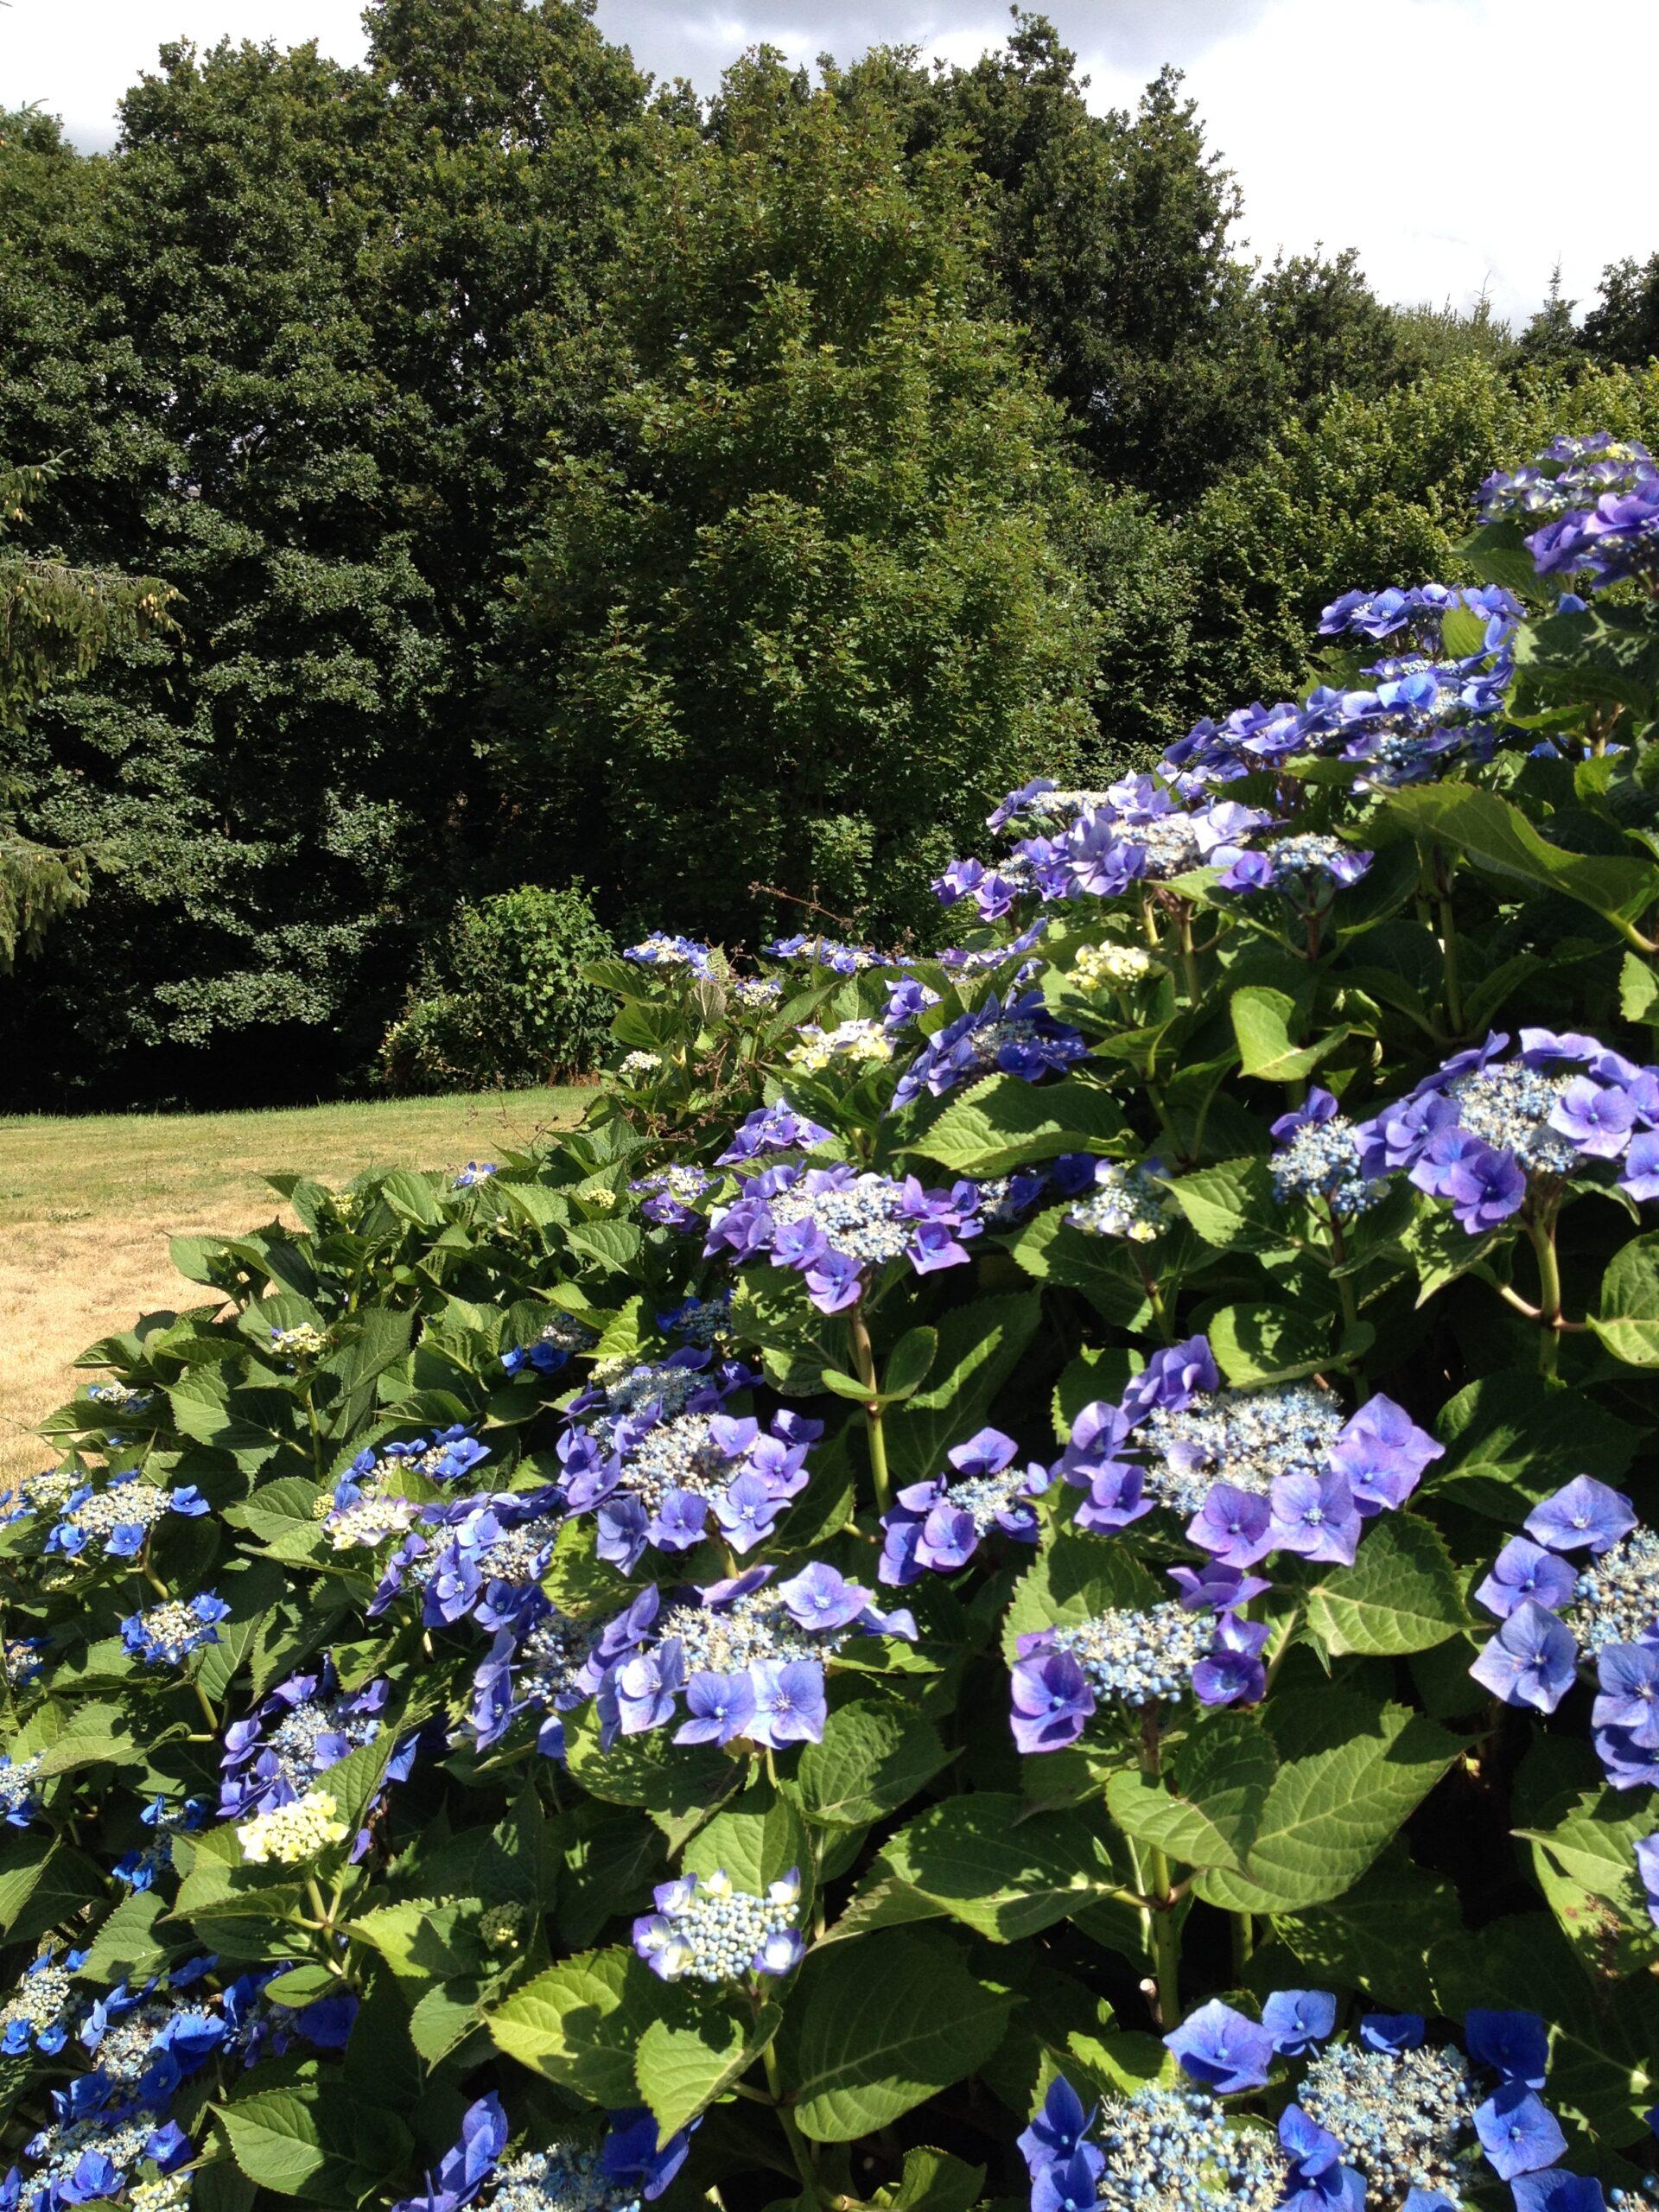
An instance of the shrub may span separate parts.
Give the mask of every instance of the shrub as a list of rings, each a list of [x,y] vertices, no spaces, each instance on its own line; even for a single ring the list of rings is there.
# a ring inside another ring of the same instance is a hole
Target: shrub
[[[431,966],[381,1045],[383,1079],[397,1091],[433,1091],[475,1085],[524,1087],[591,1071],[602,1052],[610,1012],[606,995],[582,976],[583,967],[612,949],[580,886],[548,891],[528,886],[460,908],[435,968]]]
[[[721,2205],[959,2212],[1031,2189],[1033,2207],[1448,2209],[1512,2184],[1516,2212],[1646,2211],[1659,1891],[1652,1374],[1659,1364],[1656,709],[1659,480],[1640,451],[1567,443],[1487,493],[1474,588],[1345,594],[1323,617],[1332,684],[1205,726],[1106,795],[1027,785],[995,810],[996,849],[940,877],[959,944],[925,962],[800,931],[746,976],[715,947],[662,933],[587,971],[617,999],[615,1069],[582,1128],[534,1157],[279,1186],[302,1225],[174,1248],[210,1299],[93,1346],[101,1380],[46,1424],[63,1464],[16,1487],[0,1538],[8,1608],[0,1925],[19,1975],[0,2031],[21,2205],[203,2202],[618,2207],[673,2189]]]

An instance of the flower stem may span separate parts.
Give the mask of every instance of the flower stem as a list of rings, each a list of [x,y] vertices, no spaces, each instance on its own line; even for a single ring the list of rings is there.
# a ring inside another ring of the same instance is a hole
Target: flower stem
[[[1557,1370],[1561,1313],[1561,1287],[1559,1265],[1554,1240],[1554,1216],[1546,1220],[1530,1219],[1527,1226],[1536,1259],[1539,1276],[1539,1315],[1541,1329],[1539,1358],[1540,1372],[1551,1376]]]
[[[1167,2035],[1179,2025],[1181,2016],[1179,1989],[1179,1931],[1176,1923],[1168,1861],[1162,1850],[1154,1847],[1148,1857],[1148,1886],[1150,1890],[1150,1930],[1154,1972],[1156,2006],[1160,2027]]]
[[[1446,1025],[1453,1038],[1463,1035],[1464,1013],[1453,908],[1449,897],[1442,896],[1436,900],[1436,912],[1442,956],[1443,999]]]
[[[1254,1928],[1252,1916],[1247,1911],[1230,1914],[1234,1978],[1242,1983],[1254,1954]]]
[[[217,1738],[219,1727],[219,1720],[215,1708],[206,1694],[198,1680],[194,1675],[191,1679],[191,1687],[196,1697],[213,1737]]]
[[[786,2101],[774,2048],[769,2042],[763,2054],[763,2064],[772,2101],[799,2175],[809,2195],[819,2201],[821,2195],[812,2153]]]
[[[849,1310],[849,1328],[855,1363],[859,1379],[871,1395],[864,1408],[874,1496],[878,1512],[885,1515],[891,1503],[891,1490],[881,1410],[877,1400],[879,1386],[873,1347],[861,1297]]]

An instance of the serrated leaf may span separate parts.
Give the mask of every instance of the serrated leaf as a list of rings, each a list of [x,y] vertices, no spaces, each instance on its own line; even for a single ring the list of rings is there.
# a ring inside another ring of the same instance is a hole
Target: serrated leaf
[[[1289,1308],[1260,1303],[1227,1306],[1212,1316],[1208,1332],[1211,1351],[1228,1385],[1257,1386],[1301,1379],[1330,1365],[1332,1354],[1329,1325]]]
[[[1388,1656],[1431,1649],[1471,1624],[1459,1578],[1442,1539],[1429,1523],[1413,1516],[1384,1514],[1367,1526],[1353,1567],[1322,1567],[1307,1595],[1309,1627],[1331,1656]]]
[[[1006,2024],[1012,1997],[975,1979],[950,1943],[911,1931],[886,1936],[877,1972],[861,1947],[832,1947],[812,1955],[785,2021],[784,2077],[798,2124],[810,2140],[849,2143],[877,2131],[975,2069],[996,2049]]]
[[[659,2146],[697,2116],[751,2066],[770,2044],[784,2015],[780,2005],[768,2004],[751,2016],[706,2004],[682,2018],[652,2020],[640,2037],[634,2069],[639,2094],[658,2122]]]
[[[737,1888],[752,1895],[765,1896],[768,1885],[796,1871],[810,1887],[811,1847],[801,1815],[787,1796],[765,1783],[749,1789],[719,1812],[687,1844],[681,1860],[685,1872],[703,1875],[722,1870]]]
[[[1624,1363],[1642,1367],[1659,1366],[1659,1235],[1649,1235],[1631,1239],[1617,1252],[1603,1275],[1599,1313],[1590,1322],[1601,1343]]]
[[[1000,1943],[1020,1940],[1109,1896],[1121,1885],[1095,1821],[1081,1811],[1034,1813],[1012,1794],[981,1791],[930,1807],[887,1841],[874,1872],[890,1874],[952,1916]]]
[[[1211,1870],[1195,1878],[1195,1891],[1206,1901],[1233,1911],[1272,1912],[1306,1906],[1338,1897],[1364,1872],[1458,1754],[1459,1742],[1442,1729],[1394,1705],[1377,1709],[1358,1694],[1333,1688],[1298,1701],[1282,1698],[1271,1715],[1281,1763],[1245,1853],[1242,1872]]]
[[[947,1764],[950,1757],[931,1723],[912,1708],[884,1701],[861,1700],[836,1707],[830,1713],[821,1742],[804,1747],[797,1776],[804,1808],[810,1820],[828,1826],[863,1827],[901,1806]]]
[[[907,1146],[957,1173],[985,1178],[1065,1153],[1099,1150],[1122,1135],[1127,1126],[1122,1110],[1104,1089],[1073,1077],[1037,1087],[1014,1075],[999,1073],[954,1098],[933,1123]]]
[[[1107,1781],[1107,1802],[1113,1817],[1128,1834],[1187,1868],[1219,1867],[1237,1871],[1258,1823],[1278,1768],[1278,1756],[1263,1726],[1243,1715],[1224,1712],[1207,1715],[1179,1748],[1167,1778],[1155,1777],[1137,1770],[1116,1772]]]
[[[1197,1235],[1217,1249],[1256,1251],[1283,1248],[1290,1243],[1283,1209],[1275,1202],[1268,1162],[1259,1157],[1225,1161],[1170,1179],[1169,1194]]]
[[[660,2009],[657,1999],[660,1986],[632,1951],[614,1948],[565,1959],[486,2010],[486,2024],[493,2039],[509,2056],[588,2101],[614,2109],[626,2108],[637,2098],[632,2056],[646,2027]]]
[[[1659,868],[1630,856],[1574,855],[1548,842],[1516,806],[1494,792],[1470,785],[1447,783],[1389,792],[1382,801],[1384,809],[1418,836],[1435,839],[1453,848],[1480,870],[1502,880],[1560,893],[1589,908],[1624,931],[1659,897]]]
[[[1347,1028],[1335,1029],[1309,1046],[1299,1046],[1292,1040],[1291,1029],[1300,1017],[1297,1001],[1283,992],[1260,986],[1249,986],[1231,991],[1227,1004],[1239,1049],[1242,1073],[1263,1081],[1300,1084],[1347,1038]]]

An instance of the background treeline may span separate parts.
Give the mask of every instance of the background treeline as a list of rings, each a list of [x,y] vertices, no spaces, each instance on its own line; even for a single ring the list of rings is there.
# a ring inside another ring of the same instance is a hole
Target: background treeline
[[[1129,114],[1090,115],[1071,57],[1040,17],[969,70],[886,51],[810,80],[766,52],[739,61],[712,102],[649,85],[573,0],[377,0],[361,68],[266,47],[173,48],[124,101],[117,151],[83,157],[37,112],[0,118],[0,460],[58,464],[8,546],[171,587],[170,618],[9,730],[0,833],[89,868],[93,893],[0,988],[6,1103],[268,1101],[364,1081],[416,976],[442,997],[446,950],[481,943],[480,903],[521,883],[587,887],[601,925],[656,923],[751,940],[804,894],[879,937],[938,930],[926,880],[973,836],[988,800],[1038,768],[1097,779],[1209,712],[1304,681],[1308,620],[1341,587],[1448,574],[1478,475],[1567,426],[1659,429],[1659,259],[1612,269],[1583,324],[1554,296],[1519,334],[1490,319],[1381,304],[1350,253],[1253,266],[1239,257],[1237,192],[1171,73]]]

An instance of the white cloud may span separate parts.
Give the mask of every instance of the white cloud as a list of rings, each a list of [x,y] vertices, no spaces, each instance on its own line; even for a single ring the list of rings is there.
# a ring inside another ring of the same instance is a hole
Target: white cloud
[[[1396,0],[1382,13],[1341,0],[1049,0],[1050,10],[1092,79],[1090,99],[1099,107],[1132,105],[1147,79],[1166,59],[1185,67],[1212,141],[1239,175],[1254,251],[1357,245],[1374,286],[1387,298],[1469,302],[1485,289],[1497,311],[1521,319],[1541,300],[1558,258],[1568,295],[1587,303],[1606,261],[1659,250],[1650,154],[1639,129],[1588,134],[1555,118],[1560,83],[1583,79],[1583,45],[1557,0]],[[326,54],[349,61],[364,51],[359,0],[16,0],[0,10],[0,99],[35,100],[62,115],[77,143],[108,145],[118,99],[168,37],[317,39]],[[808,65],[826,48],[844,60],[874,41],[906,41],[961,62],[1005,36],[1009,16],[999,0],[599,0],[598,23],[658,75],[687,74],[705,92],[745,46],[767,40]],[[1611,92],[1649,84],[1659,72],[1659,6],[1655,0],[1597,0],[1592,29]]]

